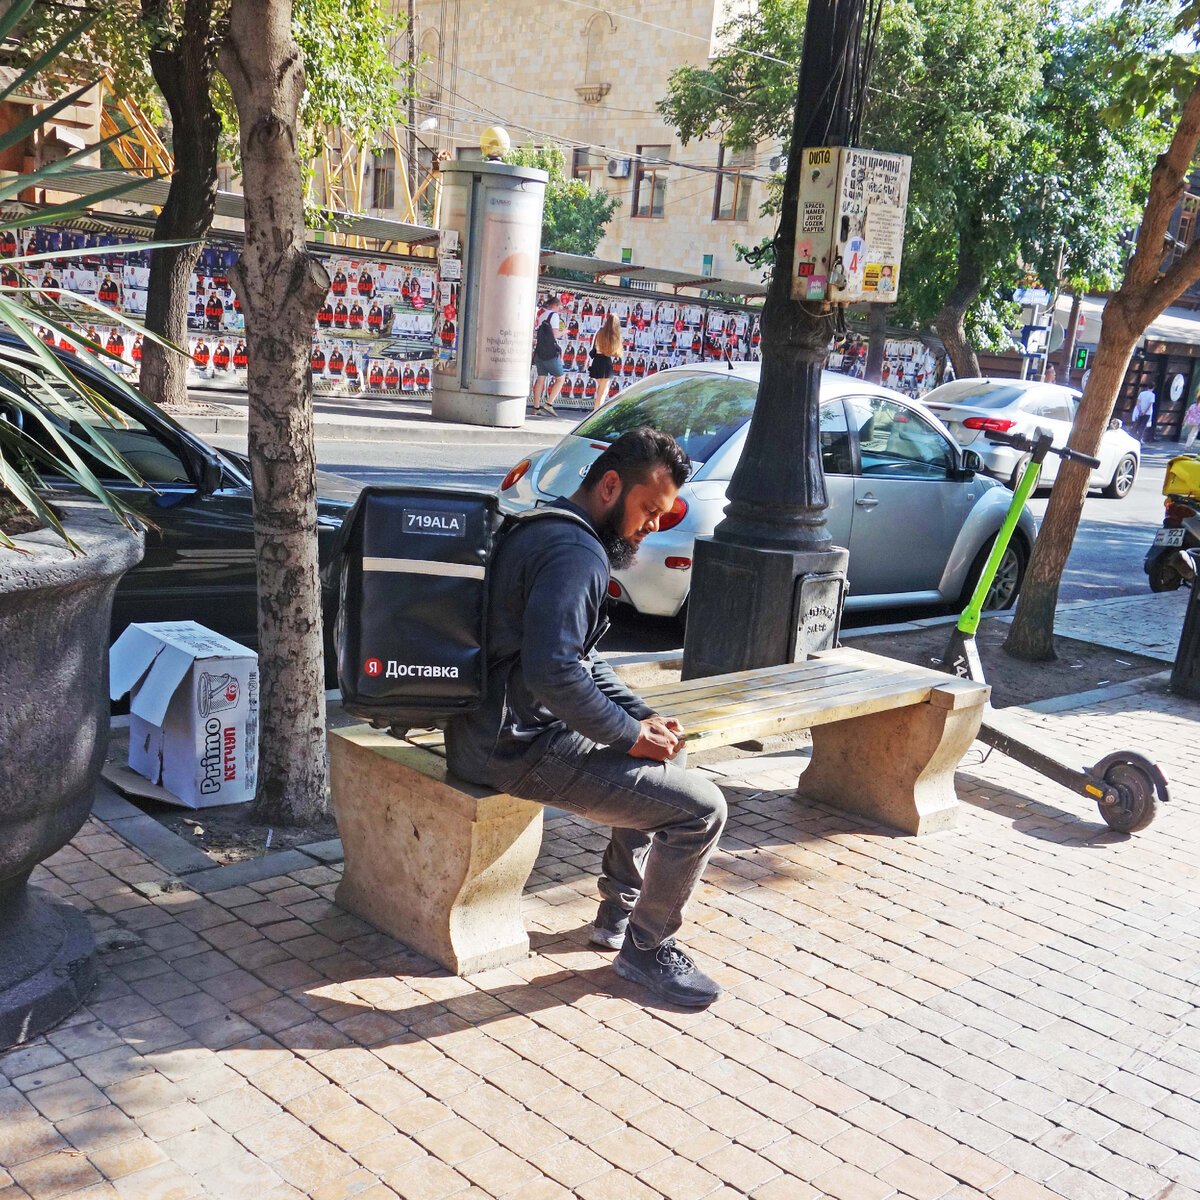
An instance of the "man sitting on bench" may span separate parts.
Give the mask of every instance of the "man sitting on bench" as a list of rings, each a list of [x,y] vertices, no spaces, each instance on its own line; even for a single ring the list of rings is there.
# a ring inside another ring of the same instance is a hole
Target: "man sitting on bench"
[[[687,903],[724,828],[727,807],[720,788],[699,772],[682,768],[683,730],[676,720],[659,717],[626,687],[592,651],[609,624],[603,613],[611,569],[629,566],[640,544],[672,506],[691,466],[687,455],[670,436],[644,427],[623,434],[596,459],[576,493],[555,503],[580,518],[528,520],[503,535],[490,568],[487,701],[478,711],[452,719],[446,731],[447,766],[459,777],[539,803],[553,805],[613,828],[598,885],[603,898],[590,941],[619,951],[613,965],[617,973],[672,1003],[702,1008],[722,991],[673,941]]]

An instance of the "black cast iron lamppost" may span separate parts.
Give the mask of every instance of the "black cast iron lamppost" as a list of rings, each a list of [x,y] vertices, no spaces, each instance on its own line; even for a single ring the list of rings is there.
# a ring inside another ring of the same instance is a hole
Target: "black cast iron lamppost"
[[[684,678],[778,664],[831,644],[840,622],[848,551],[833,546],[824,515],[828,502],[821,458],[818,400],[822,367],[834,328],[835,312],[830,303],[793,299],[793,266],[805,148],[851,145],[861,112],[874,29],[868,28],[867,51],[863,51],[864,24],[877,27],[879,0],[809,0],[780,225],[774,241],[775,264],[762,315],[762,362],[757,401],[742,457],[729,485],[726,515],[710,539],[697,540],[684,653]]]

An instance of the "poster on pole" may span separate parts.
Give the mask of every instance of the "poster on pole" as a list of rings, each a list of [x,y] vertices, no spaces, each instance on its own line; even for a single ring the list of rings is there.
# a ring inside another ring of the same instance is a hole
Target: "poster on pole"
[[[826,298],[834,228],[834,218],[841,150],[836,147],[806,148],[802,153],[802,172],[797,209],[791,292],[793,301],[822,301]]]
[[[805,149],[798,202],[793,262],[792,299],[833,303],[871,302],[894,303],[898,289],[911,163],[909,156],[859,148],[826,147]]]
[[[834,255],[828,299],[836,303],[863,302],[894,303],[898,290],[911,164],[910,156],[857,148],[843,149],[838,192]]]

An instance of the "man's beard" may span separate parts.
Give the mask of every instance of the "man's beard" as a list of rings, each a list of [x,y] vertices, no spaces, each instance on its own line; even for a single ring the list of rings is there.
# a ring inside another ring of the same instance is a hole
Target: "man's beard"
[[[633,540],[620,535],[618,531],[624,522],[625,512],[625,498],[623,490],[616,505],[610,512],[599,529],[600,539],[609,561],[611,570],[624,570],[632,565],[638,553],[639,544]]]

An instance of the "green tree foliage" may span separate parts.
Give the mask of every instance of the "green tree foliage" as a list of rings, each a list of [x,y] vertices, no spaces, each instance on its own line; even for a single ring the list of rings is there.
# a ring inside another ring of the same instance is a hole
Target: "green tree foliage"
[[[405,18],[377,0],[294,0],[292,33],[305,55],[306,89],[299,114],[307,153],[318,153],[326,128],[341,128],[352,138],[369,143],[402,116],[406,91],[397,85],[399,72],[388,51],[405,26]],[[73,70],[90,79],[109,72],[116,92],[134,99],[153,122],[164,119],[163,104],[149,67],[149,52],[155,46],[174,42],[183,33],[184,4],[154,0],[109,0],[84,34],[73,41],[69,58],[58,66],[61,75]],[[66,0],[56,4],[35,4],[21,25],[21,39],[16,61],[31,61],[55,40],[96,10],[89,0]],[[224,122],[223,158],[237,161],[237,113],[222,76],[213,74],[213,99]],[[206,36],[214,54],[226,29],[229,0],[214,0]]]
[[[1145,55],[1167,44],[1169,7],[1160,0],[1143,0],[1114,15],[1106,5],[1080,9],[1061,0],[893,0],[885,7],[861,142],[913,155],[903,282],[896,309],[897,319],[920,326],[935,320],[960,359],[973,347],[1002,345],[1016,311],[997,295],[1031,269],[1053,287],[1060,249],[1066,279],[1082,286],[1102,286],[1120,262],[1120,239],[1144,196],[1152,154],[1147,148],[1161,128],[1159,112],[1148,99],[1127,112],[1117,133],[1110,117],[1119,91],[1108,48],[1121,43]],[[805,0],[764,0],[733,17],[720,35],[726,49],[705,68],[681,67],[674,73],[659,108],[684,141],[715,136],[736,149],[787,136],[795,100],[796,67],[805,16]]]
[[[405,27],[405,19],[375,0],[296,0],[293,10],[293,36],[305,54],[306,88],[299,114],[302,129],[317,151],[321,130],[341,130],[363,146],[378,142],[380,137],[401,115],[401,102],[407,93],[396,85],[400,73],[389,53],[389,46]]]
[[[1123,235],[1137,224],[1146,198],[1150,169],[1159,150],[1169,141],[1174,100],[1171,90],[1161,86],[1150,96],[1139,69],[1137,87],[1142,96],[1134,112],[1128,105],[1128,90],[1120,64],[1134,58],[1146,64],[1158,57],[1174,36],[1174,6],[1158,2],[1132,4],[1114,11],[1107,3],[1076,12],[1061,10],[1040,31],[1045,57],[1042,85],[1027,140],[1027,164],[1014,180],[1012,192],[1019,214],[1022,260],[1046,286],[1062,285],[1074,292],[1113,289],[1123,274]]]
[[[543,213],[542,248],[582,255],[593,255],[604,233],[604,229],[621,201],[601,190],[591,190],[583,180],[568,177],[566,171],[566,155],[562,147],[554,144],[539,146],[530,144],[512,149],[503,157],[510,164],[532,167],[546,171],[548,176]]]

